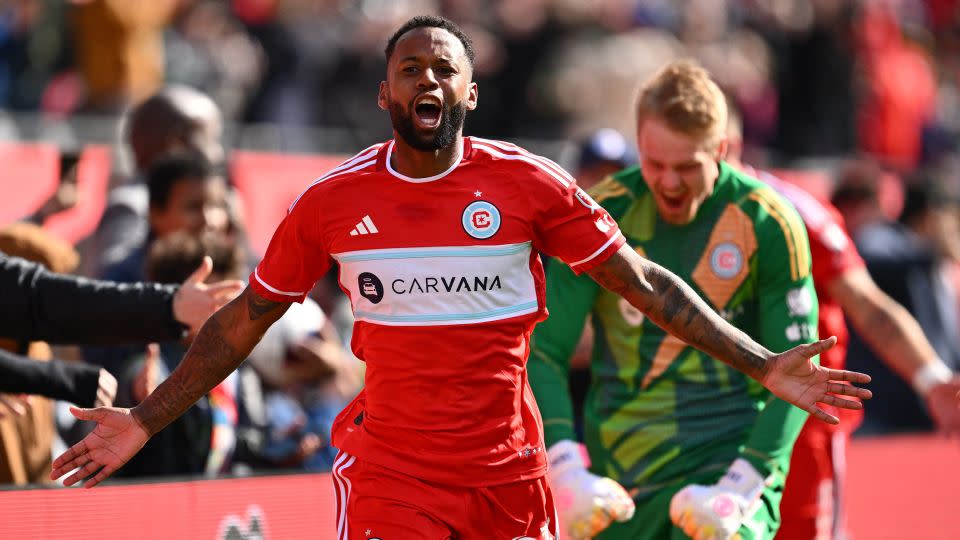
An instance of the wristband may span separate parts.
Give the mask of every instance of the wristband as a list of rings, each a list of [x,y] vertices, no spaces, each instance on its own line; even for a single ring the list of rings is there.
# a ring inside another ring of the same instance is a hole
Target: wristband
[[[933,387],[950,381],[953,375],[949,367],[944,364],[941,360],[937,359],[936,361],[925,364],[914,372],[912,380],[912,384],[916,392],[924,397],[931,391]]]

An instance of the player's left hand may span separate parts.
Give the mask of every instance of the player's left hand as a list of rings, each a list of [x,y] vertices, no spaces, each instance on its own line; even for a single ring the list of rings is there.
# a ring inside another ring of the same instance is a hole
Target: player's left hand
[[[827,350],[836,343],[836,336],[812,343],[800,345],[770,358],[767,370],[760,382],[778,397],[810,413],[817,418],[830,424],[839,424],[839,419],[818,407],[817,402],[841,408],[852,409],[863,409],[861,401],[841,398],[837,396],[851,396],[862,400],[871,398],[873,394],[869,390],[842,383],[868,383],[871,379],[868,374],[822,367],[813,362],[811,358]]]
[[[756,470],[745,460],[737,459],[718,483],[710,486],[696,485],[689,485],[677,492],[671,500],[669,511],[671,521],[693,540],[727,540],[740,537],[737,532],[745,521],[753,516],[759,508],[761,503],[760,496],[765,484],[764,480]]]
[[[950,381],[933,386],[926,396],[926,402],[929,413],[938,429],[948,435],[960,435],[960,407],[958,407],[957,398],[960,398],[960,375],[954,375]]]

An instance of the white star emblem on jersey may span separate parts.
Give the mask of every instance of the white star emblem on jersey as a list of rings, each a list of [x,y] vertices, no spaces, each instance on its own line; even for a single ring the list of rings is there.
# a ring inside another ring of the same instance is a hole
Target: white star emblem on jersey
[[[482,192],[478,190],[474,192],[474,195],[478,198],[482,196]]]
[[[365,535],[368,536],[370,536],[372,534],[372,530],[370,529],[366,529],[365,531]]]

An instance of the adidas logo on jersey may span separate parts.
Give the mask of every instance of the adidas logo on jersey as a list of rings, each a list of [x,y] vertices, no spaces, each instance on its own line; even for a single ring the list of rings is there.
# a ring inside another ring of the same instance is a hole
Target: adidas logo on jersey
[[[373,234],[377,234],[379,231],[373,222],[369,215],[365,215],[359,223],[351,230],[350,235],[352,236]]]

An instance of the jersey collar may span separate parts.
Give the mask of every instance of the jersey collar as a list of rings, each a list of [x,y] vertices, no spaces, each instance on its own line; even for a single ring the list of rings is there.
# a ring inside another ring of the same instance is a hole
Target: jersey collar
[[[386,151],[384,153],[384,168],[393,176],[406,182],[415,183],[427,183],[442,179],[456,169],[466,157],[472,146],[468,137],[461,137],[462,145],[460,154],[457,160],[446,170],[438,174],[429,177],[417,178],[407,176],[400,173],[393,169],[391,162],[391,156],[394,148],[395,140],[391,140],[387,145]]]

